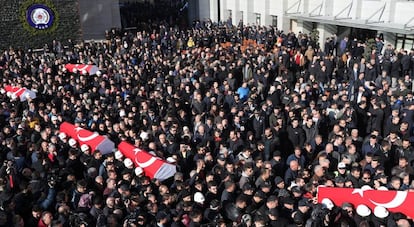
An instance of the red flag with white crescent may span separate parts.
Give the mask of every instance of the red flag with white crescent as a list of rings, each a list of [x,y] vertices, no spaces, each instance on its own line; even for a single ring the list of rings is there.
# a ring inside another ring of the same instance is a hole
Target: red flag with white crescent
[[[99,133],[90,131],[67,122],[63,122],[60,126],[60,131],[65,133],[77,141],[80,145],[85,144],[86,144],[90,147],[93,153],[95,150],[99,150],[102,154],[106,154],[112,152],[115,147],[115,144],[105,136],[99,135]]]
[[[145,173],[145,175],[151,178],[155,178],[162,181],[171,177],[176,173],[176,166],[158,157],[152,155],[146,151],[137,148],[130,144],[126,142],[121,142],[118,146],[119,151],[126,157],[132,160],[136,167],[141,167]]]
[[[26,101],[28,97],[29,98],[33,99],[36,98],[36,94],[35,92],[24,87],[17,87],[9,85],[5,85],[4,89],[7,93],[7,94],[10,98],[15,99],[19,98],[21,102],[22,101]]]
[[[368,206],[372,210],[374,210],[376,206],[381,206],[386,208],[392,212],[400,212],[410,217],[414,217],[414,209],[411,207],[414,202],[414,192],[410,191],[382,190],[377,190],[370,188],[346,188],[324,187],[318,187],[318,202],[321,202],[323,198],[328,198],[337,206],[341,206],[343,202],[348,202],[352,204],[356,207],[361,204]]]
[[[80,64],[66,64],[65,67],[69,72],[73,72],[75,68],[80,73],[84,71],[88,72],[89,75],[94,75],[99,70],[97,66],[96,65]]]

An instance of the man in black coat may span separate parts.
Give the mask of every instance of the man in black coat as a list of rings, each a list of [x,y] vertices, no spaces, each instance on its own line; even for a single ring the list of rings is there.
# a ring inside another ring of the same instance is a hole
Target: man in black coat
[[[411,61],[409,54],[408,56],[408,52],[406,50],[402,51],[401,61],[402,75],[402,76],[409,75],[410,65],[411,64],[410,59]]]
[[[273,152],[278,149],[278,147],[280,144],[280,138],[274,135],[272,130],[270,129],[272,128],[266,128],[263,135],[262,142],[264,146],[264,153],[265,159],[266,161],[270,160],[273,156]]]
[[[293,148],[293,146],[296,146],[303,147],[305,140],[306,136],[304,130],[300,127],[299,126],[299,120],[295,118],[295,119],[292,120],[291,127],[290,125],[287,129],[288,137],[290,141],[292,146],[291,148]],[[289,150],[292,151],[293,149]]]
[[[359,132],[361,137],[363,137],[366,135],[368,118],[367,111],[367,105],[366,101],[362,101],[355,107],[357,118],[357,126],[358,132]]]
[[[381,104],[382,103],[377,103],[377,100],[375,99],[371,99],[371,106],[368,111],[368,113],[367,113],[369,117],[368,119],[367,132],[372,132],[373,130],[377,130],[380,132],[382,132],[383,125],[384,119],[384,111],[380,108]]]

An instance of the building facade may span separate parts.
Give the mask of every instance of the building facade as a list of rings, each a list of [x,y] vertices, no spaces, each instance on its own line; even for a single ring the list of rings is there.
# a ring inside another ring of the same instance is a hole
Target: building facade
[[[281,30],[288,31],[308,33],[314,29],[319,30],[319,43],[323,43],[326,38],[335,34],[340,38],[352,34],[357,38],[364,38],[359,36],[366,34],[382,35],[386,43],[390,43],[398,48],[410,49],[414,47],[414,1],[410,0],[192,0],[191,3],[198,6],[196,14],[200,20],[210,18],[216,22],[230,19],[236,25],[241,19],[245,25],[272,25]]]

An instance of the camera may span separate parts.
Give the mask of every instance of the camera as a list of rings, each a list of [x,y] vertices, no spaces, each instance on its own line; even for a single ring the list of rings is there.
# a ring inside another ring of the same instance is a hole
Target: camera
[[[52,188],[56,185],[57,181],[57,179],[58,179],[56,175],[49,175],[47,181],[48,185]]]
[[[49,180],[48,183],[49,186],[53,188],[56,184],[56,181],[52,180]]]

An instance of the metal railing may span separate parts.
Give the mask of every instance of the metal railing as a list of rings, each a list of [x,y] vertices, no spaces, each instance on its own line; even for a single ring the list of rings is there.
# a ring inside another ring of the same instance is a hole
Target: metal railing
[[[321,4],[320,4],[312,10],[309,14],[310,17],[322,16],[322,12],[324,1],[322,1]],[[318,10],[319,8],[319,10],[318,14],[313,14],[314,12]]]
[[[352,0],[349,4],[336,15],[334,17],[335,20],[344,19],[351,19],[352,17],[350,15],[353,5],[354,0]],[[346,17],[340,17],[340,15],[346,11],[347,10],[348,10],[347,15]]]
[[[373,13],[371,16],[366,19],[365,23],[367,24],[380,23],[385,23],[383,22],[385,21],[381,20],[387,4],[385,2],[384,5]],[[378,20],[372,21],[370,21],[373,17],[377,15],[379,12],[379,15]]]
[[[285,12],[285,14],[300,14],[301,12],[300,13],[300,8],[302,0],[299,0],[297,1],[288,8]],[[297,8],[295,12],[288,12],[295,7],[296,5],[297,7]]]

